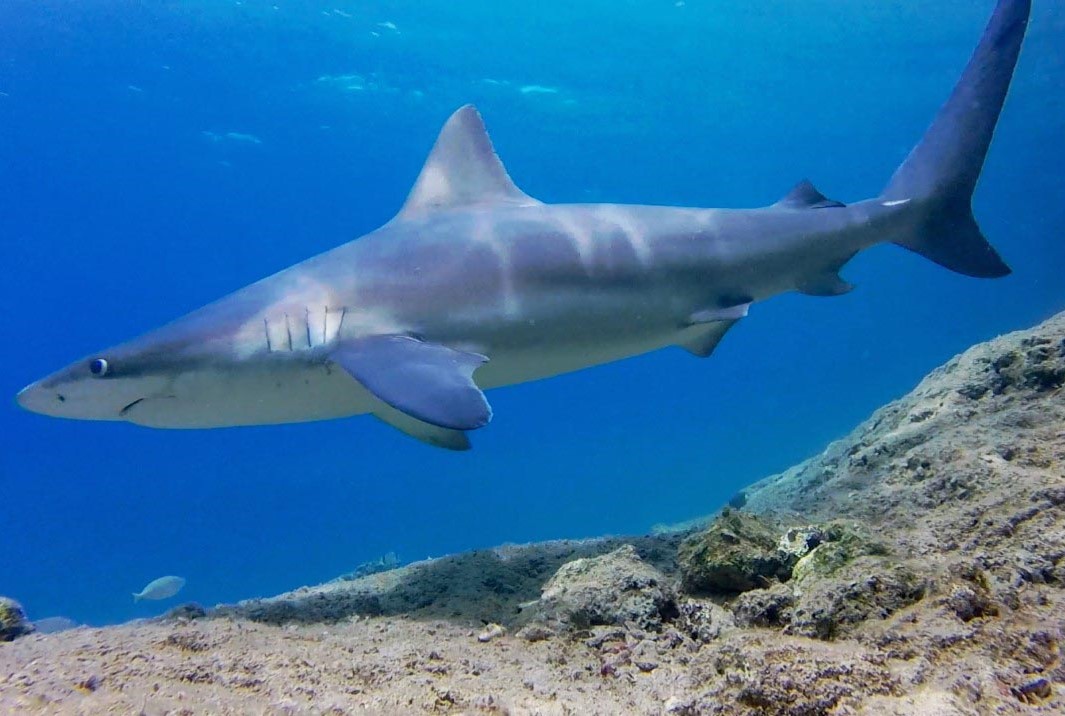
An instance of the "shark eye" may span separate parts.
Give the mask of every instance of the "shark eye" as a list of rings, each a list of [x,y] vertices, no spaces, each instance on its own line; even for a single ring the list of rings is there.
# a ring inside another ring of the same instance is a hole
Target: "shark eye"
[[[109,369],[109,363],[104,359],[94,359],[89,366],[90,372],[97,377],[102,377],[106,375]]]

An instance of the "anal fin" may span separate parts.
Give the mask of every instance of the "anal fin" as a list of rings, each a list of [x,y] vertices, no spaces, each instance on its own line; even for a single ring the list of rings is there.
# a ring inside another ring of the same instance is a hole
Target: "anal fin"
[[[806,295],[826,297],[843,295],[854,289],[854,285],[844,280],[833,270],[814,275],[803,281],[796,287],[798,291]]]
[[[689,323],[694,325],[718,322],[733,322],[747,316],[751,302],[740,303],[722,308],[717,308],[705,309],[694,312],[689,318]]]
[[[676,344],[695,356],[703,358],[710,356],[730,328],[739,321],[735,320],[720,320],[715,322],[692,325],[682,331],[681,336]]]

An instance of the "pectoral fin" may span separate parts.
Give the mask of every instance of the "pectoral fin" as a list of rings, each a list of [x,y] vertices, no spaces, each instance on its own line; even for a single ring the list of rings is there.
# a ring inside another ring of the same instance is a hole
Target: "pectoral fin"
[[[438,427],[454,430],[469,430],[483,427],[491,420],[491,409],[484,395],[472,380],[473,372],[489,359],[479,354],[460,351],[400,335],[368,336],[344,342],[330,353],[329,357],[384,403],[413,418]]]
[[[681,332],[676,344],[697,357],[709,357],[731,327],[741,319],[747,316],[751,305],[749,301],[723,307],[717,307],[696,311],[688,318],[688,324]]]

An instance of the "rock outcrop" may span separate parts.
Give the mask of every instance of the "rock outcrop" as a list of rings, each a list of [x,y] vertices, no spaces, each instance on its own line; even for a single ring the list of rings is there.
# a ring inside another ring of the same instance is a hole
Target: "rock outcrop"
[[[680,545],[678,559],[684,590],[692,594],[740,593],[790,578],[791,571],[797,558],[795,554],[778,549],[780,529],[765,519],[749,513],[726,508],[718,519],[714,520],[706,530],[690,535]]]
[[[624,545],[609,553],[598,557],[578,559],[565,564],[545,583],[541,598],[527,607],[530,623],[524,634],[542,634],[542,627],[561,629],[586,629],[592,626],[633,624],[642,629],[658,631],[664,622],[677,617],[676,594],[671,581],[659,571],[642,560],[632,545]]]
[[[12,599],[0,596],[0,642],[13,640],[17,638],[34,632],[34,627],[26,617],[25,611],[19,603]]]

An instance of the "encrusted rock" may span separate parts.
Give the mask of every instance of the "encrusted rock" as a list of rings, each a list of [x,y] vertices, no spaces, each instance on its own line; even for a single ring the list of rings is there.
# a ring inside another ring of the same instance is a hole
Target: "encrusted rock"
[[[490,623],[485,626],[485,629],[480,632],[477,637],[477,640],[482,643],[486,643],[506,634],[506,629],[501,625],[494,623]]]
[[[188,602],[172,608],[165,613],[160,619],[168,621],[189,621],[203,618],[207,616],[207,610],[200,604],[193,602]]]
[[[974,619],[999,616],[999,604],[993,596],[986,573],[977,564],[953,564],[949,570],[950,576],[958,580],[950,585],[938,602],[944,606],[965,623]]]
[[[800,585],[806,580],[823,578],[831,576],[858,557],[886,555],[888,551],[884,545],[868,536],[855,523],[835,522],[825,526],[820,534],[822,541],[795,563],[791,576]]]
[[[726,509],[705,531],[688,537],[679,547],[678,560],[684,590],[696,594],[721,593],[737,593],[768,586],[774,582],[789,579],[796,557],[778,550],[779,531],[766,519],[743,511]]]
[[[828,539],[825,530],[815,524],[810,526],[792,528],[788,529],[780,539],[777,547],[780,552],[791,555],[798,559],[804,556]]]
[[[742,626],[771,627],[784,627],[791,621],[792,608],[797,600],[791,586],[780,584],[766,589],[749,591],[741,595],[731,604],[736,623]]]
[[[865,556],[857,559],[836,570],[830,578],[808,578],[796,585],[797,595],[788,630],[792,633],[829,640],[845,634],[858,624],[869,619],[883,619],[897,611],[918,601],[925,595],[928,586],[924,578],[905,566],[892,563],[888,558]]]
[[[735,619],[727,610],[709,601],[696,601],[688,600],[679,604],[679,616],[675,626],[683,633],[696,642],[708,642],[718,638],[724,631],[735,626]]]
[[[532,623],[526,625],[519,630],[516,635],[520,638],[530,642],[536,642],[545,640],[555,636],[555,631],[543,624],[539,623]]]
[[[580,629],[595,625],[620,625],[631,622],[644,629],[658,630],[664,621],[676,617],[676,596],[672,585],[658,570],[643,561],[631,545],[624,545],[616,550],[600,557],[578,559],[564,564],[545,585],[540,600],[529,609],[533,621]]]
[[[33,632],[35,627],[27,620],[25,612],[21,605],[14,600],[6,597],[0,597],[0,641],[11,641],[16,638]]]

